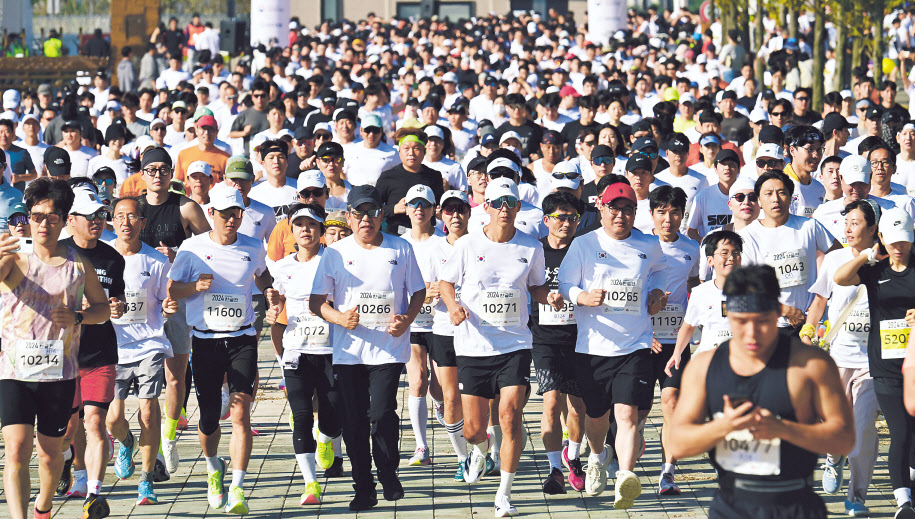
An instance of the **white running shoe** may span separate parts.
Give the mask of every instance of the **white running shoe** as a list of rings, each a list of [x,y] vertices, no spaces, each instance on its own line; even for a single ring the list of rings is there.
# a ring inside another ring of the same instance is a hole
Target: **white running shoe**
[[[463,463],[463,471],[464,481],[469,484],[476,483],[480,478],[485,468],[485,457],[478,454],[475,449],[472,449],[470,453]]]
[[[162,454],[163,452],[164,461],[167,471],[171,474],[176,473],[180,460],[179,454],[177,448],[177,439],[173,440],[169,440],[163,435],[161,438]]]
[[[599,495],[605,490],[607,483],[607,477],[606,464],[601,463],[593,458],[589,456],[585,471],[585,491],[588,495],[593,496]]]
[[[627,509],[632,507],[636,498],[641,494],[641,484],[638,478],[633,472],[626,470],[620,470],[616,475],[614,509]]]
[[[504,517],[512,517],[518,514],[518,511],[516,507],[512,506],[507,496],[503,495],[498,495],[495,500],[495,517],[499,518]]]

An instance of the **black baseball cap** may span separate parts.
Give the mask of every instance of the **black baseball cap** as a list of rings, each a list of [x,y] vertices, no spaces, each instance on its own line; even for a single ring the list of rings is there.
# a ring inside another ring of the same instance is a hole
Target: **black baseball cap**
[[[666,144],[666,150],[676,152],[681,152],[688,151],[690,146],[690,142],[683,133],[672,133]]]
[[[360,185],[352,187],[347,197],[347,203],[351,208],[355,208],[364,203],[370,203],[378,207],[382,207],[381,198],[379,192],[374,186],[368,185]]]
[[[822,130],[827,139],[831,136],[833,131],[845,128],[850,129],[855,127],[857,125],[850,124],[844,116],[836,112],[832,112],[827,114],[823,122]]]
[[[650,172],[654,169],[653,168],[651,161],[648,156],[642,153],[633,153],[627,161],[625,169],[629,172],[639,169],[644,169]]]
[[[878,121],[882,118],[883,110],[878,106],[872,106],[867,109],[865,117],[868,120],[874,120]]]
[[[780,128],[774,125],[768,124],[762,128],[758,136],[758,141],[761,143],[773,143],[781,146],[784,141],[784,133]]]
[[[633,150],[638,151],[644,150],[650,148],[659,149],[657,142],[653,138],[647,137],[638,138],[633,144],[632,147]]]
[[[591,156],[592,161],[597,158],[604,157],[613,157],[616,155],[613,151],[609,146],[600,144],[596,145],[592,151]]]
[[[45,150],[44,157],[44,162],[50,176],[54,176],[69,175],[71,170],[71,163],[69,155],[66,150],[55,146],[51,146]]]
[[[731,160],[739,165],[740,161],[738,155],[734,150],[730,149],[721,149],[714,160],[716,164]]]
[[[313,138],[313,132],[311,128],[303,126],[297,128],[294,134],[294,140],[305,140]]]
[[[343,157],[344,155],[343,149],[342,145],[336,142],[323,142],[316,152],[316,157]]]
[[[736,92],[731,90],[725,90],[722,94],[721,98],[722,100],[727,99],[736,100],[737,98]]]

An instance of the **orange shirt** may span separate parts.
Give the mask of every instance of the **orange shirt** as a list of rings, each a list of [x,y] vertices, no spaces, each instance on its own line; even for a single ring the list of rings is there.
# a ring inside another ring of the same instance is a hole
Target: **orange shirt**
[[[284,219],[276,223],[268,241],[267,250],[267,256],[272,261],[278,261],[291,254],[297,251],[295,240],[291,232],[291,228],[288,219]]]
[[[141,172],[137,172],[128,177],[119,187],[118,195],[120,198],[133,197],[139,197],[146,189],[146,185]]]
[[[189,165],[196,161],[203,161],[209,164],[212,169],[212,185],[223,181],[227,161],[230,155],[219,148],[213,147],[209,150],[201,151],[196,146],[182,150],[179,154],[176,161],[174,178],[182,181],[186,181],[186,171]]]

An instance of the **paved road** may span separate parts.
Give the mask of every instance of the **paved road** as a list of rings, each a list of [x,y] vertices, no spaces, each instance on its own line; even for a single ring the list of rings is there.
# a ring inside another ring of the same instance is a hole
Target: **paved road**
[[[542,482],[550,470],[539,436],[541,399],[534,395],[525,410],[525,426],[529,435],[513,487],[512,502],[524,516],[563,519],[590,517],[677,518],[705,517],[715,488],[714,473],[705,459],[693,459],[680,463],[676,479],[683,492],[682,496],[660,498],[656,491],[661,463],[658,436],[661,424],[660,412],[653,410],[646,428],[648,447],[636,470],[642,482],[643,494],[629,511],[617,511],[612,508],[612,483],[601,497],[588,497],[572,491],[562,496],[545,496],[541,490]],[[278,390],[280,371],[267,338],[262,338],[260,345],[260,388],[251,419],[260,436],[256,437],[245,487],[253,517],[270,518],[299,518],[305,516],[355,516],[346,507],[353,494],[350,478],[323,480],[324,502],[320,507],[301,507],[298,500],[304,486],[294,459],[285,394]],[[406,498],[394,504],[382,500],[377,508],[358,516],[382,519],[447,519],[492,517],[492,502],[499,483],[497,478],[488,478],[473,486],[452,481],[456,460],[445,430],[430,415],[429,432],[435,464],[424,467],[402,467],[400,477],[406,491]],[[160,504],[149,506],[134,506],[139,470],[128,480],[116,481],[110,466],[104,488],[112,510],[111,517],[195,518],[225,516],[223,511],[208,510],[206,498],[206,468],[196,436],[196,401],[192,395],[189,411],[191,427],[179,435],[180,466],[169,482],[155,484]],[[892,517],[894,510],[885,459],[889,439],[884,428],[881,432],[881,454],[868,502],[874,517]],[[400,396],[401,436],[401,458],[405,462],[416,448],[408,418],[406,382],[402,379]],[[56,499],[53,517],[58,518],[79,518],[81,502]],[[831,513],[844,515],[844,495],[825,496]],[[219,454],[227,457],[230,426],[223,421],[223,440]],[[37,489],[36,458],[31,465],[32,486]],[[0,519],[9,515],[4,501],[0,506]],[[136,400],[128,400],[128,412],[136,412]],[[134,419],[133,432],[139,434]]]

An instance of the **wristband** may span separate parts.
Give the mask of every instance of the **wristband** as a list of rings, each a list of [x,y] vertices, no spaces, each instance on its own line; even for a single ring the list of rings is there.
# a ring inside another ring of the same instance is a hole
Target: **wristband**
[[[813,325],[808,323],[803,325],[799,333],[800,338],[806,337],[812,340],[816,335],[816,329]]]
[[[869,265],[873,265],[877,263],[876,257],[878,252],[876,249],[872,248],[867,251],[867,264]]]

